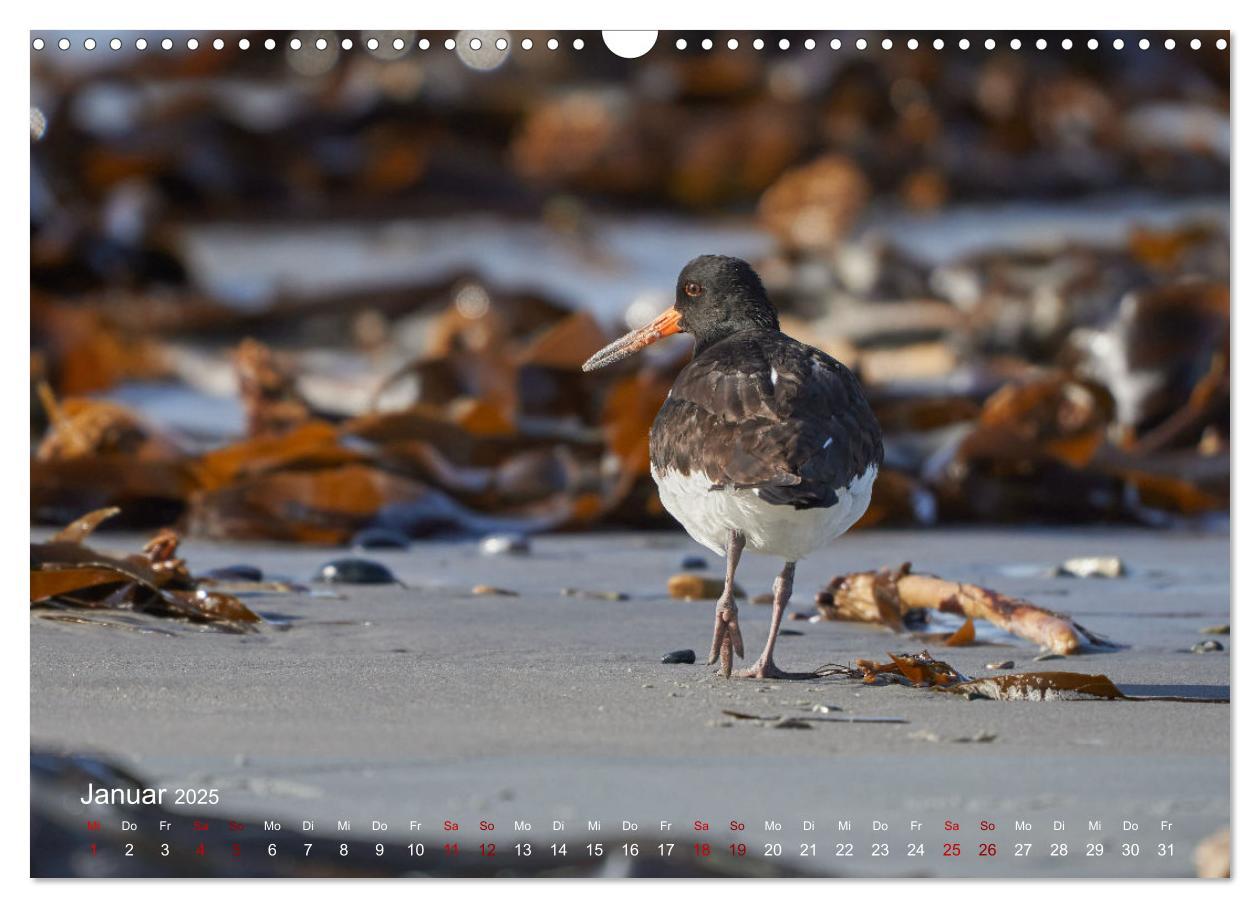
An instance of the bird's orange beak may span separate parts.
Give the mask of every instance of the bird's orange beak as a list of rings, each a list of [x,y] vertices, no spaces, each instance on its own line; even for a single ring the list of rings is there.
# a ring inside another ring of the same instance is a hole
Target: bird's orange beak
[[[681,329],[681,313],[672,306],[644,327],[628,333],[600,350],[583,364],[582,371],[589,372],[619,362],[664,337],[680,333]]]

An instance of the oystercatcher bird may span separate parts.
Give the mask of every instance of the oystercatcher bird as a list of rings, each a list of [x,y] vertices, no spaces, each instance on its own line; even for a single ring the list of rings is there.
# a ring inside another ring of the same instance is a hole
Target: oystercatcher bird
[[[693,360],[680,372],[650,431],[650,466],[662,503],[696,541],[726,558],[725,590],[717,603],[714,633],[708,664],[720,661],[721,675],[730,677],[733,654],[745,656],[733,590],[735,571],[744,550],[783,558],[785,563],[775,582],[770,633],[760,658],[742,675],[755,678],[806,677],[784,673],[772,657],[783,614],[791,595],[796,562],[846,532],[865,513],[883,456],[881,430],[854,374],[832,357],[781,333],[776,311],[755,271],[746,261],[726,256],[704,255],[689,262],[678,276],[674,304],[651,323],[620,338],[591,357],[582,368],[587,372],[618,362],[663,337],[682,332],[695,338]]]

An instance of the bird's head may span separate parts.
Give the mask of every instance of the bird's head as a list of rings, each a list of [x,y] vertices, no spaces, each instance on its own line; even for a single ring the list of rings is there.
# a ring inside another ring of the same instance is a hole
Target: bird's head
[[[753,328],[777,330],[779,326],[776,312],[769,300],[759,277],[748,263],[738,258],[716,255],[704,255],[694,259],[683,268],[677,280],[674,304],[650,323],[623,336],[593,355],[582,367],[587,372],[618,362],[664,337],[679,333],[692,334],[699,350],[737,332]]]

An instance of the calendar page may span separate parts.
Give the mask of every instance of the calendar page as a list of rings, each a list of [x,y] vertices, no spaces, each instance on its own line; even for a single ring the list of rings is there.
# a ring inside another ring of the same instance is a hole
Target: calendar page
[[[1231,876],[1231,34],[1223,31],[417,30],[397,31],[30,31],[30,875],[34,877],[779,878],[1202,878]]]

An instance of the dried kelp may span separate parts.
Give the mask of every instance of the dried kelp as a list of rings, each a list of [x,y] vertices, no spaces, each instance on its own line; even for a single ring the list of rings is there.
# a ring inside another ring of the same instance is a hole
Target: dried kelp
[[[1071,672],[1027,672],[972,679],[925,651],[915,654],[888,654],[889,663],[859,659],[852,665],[824,665],[814,672],[819,677],[842,676],[859,680],[868,685],[896,684],[957,694],[966,698],[1008,701],[1093,700],[1156,701],[1214,703],[1229,703],[1228,698],[1203,698],[1173,695],[1131,695],[1123,693],[1106,675]]]
[[[928,609],[964,616],[969,620],[985,620],[1010,633],[1032,641],[1050,652],[1062,655],[1074,653],[1084,644],[1111,646],[1109,641],[1087,630],[1069,617],[984,587],[942,579],[933,575],[912,573],[909,562],[894,570],[858,572],[836,577],[818,594],[817,605],[820,614],[827,620],[851,620],[882,624],[896,631],[905,631],[904,616],[913,610]],[[968,634],[965,623],[948,645],[962,645],[974,638],[974,628]]]
[[[179,537],[173,530],[163,530],[147,543],[143,553],[115,556],[87,546],[84,541],[94,528],[117,511],[107,508],[82,517],[43,543],[31,543],[30,598],[32,607],[54,607],[124,609],[218,625],[228,629],[242,630],[263,620],[234,596],[200,587],[177,552]]]

